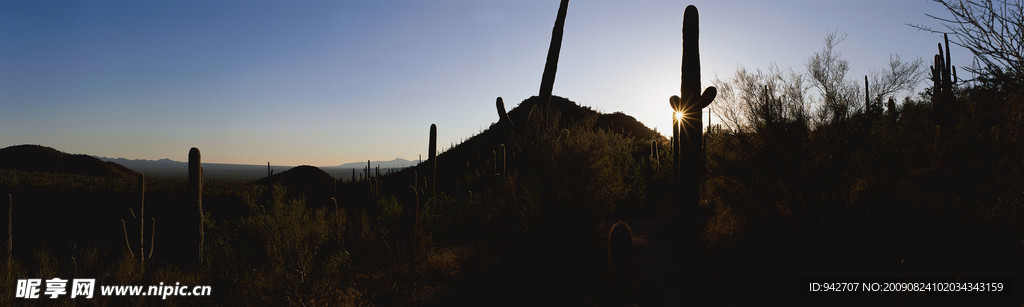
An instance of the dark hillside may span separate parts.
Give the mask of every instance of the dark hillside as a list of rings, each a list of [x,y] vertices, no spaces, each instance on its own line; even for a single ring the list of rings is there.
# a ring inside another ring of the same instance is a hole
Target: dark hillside
[[[629,138],[640,140],[662,139],[662,136],[631,116],[618,112],[611,114],[603,114],[562,97],[552,96],[549,110],[547,102],[537,95],[523,101],[508,112],[515,128],[506,127],[502,122],[495,122],[486,130],[443,152],[438,155],[436,176],[443,179],[438,181],[437,191],[448,191],[461,180],[475,176],[495,175],[500,172],[503,159],[505,168],[510,170],[515,167],[522,148],[515,148],[513,136],[518,133],[534,133],[526,130],[530,119],[550,123],[557,129],[580,127],[592,131],[603,130]],[[383,194],[403,194],[414,184],[413,173],[418,175],[417,185],[422,186],[424,178],[430,179],[431,175],[426,162],[383,177]],[[369,193],[365,181],[354,184],[347,184],[340,188],[344,199],[355,197],[362,197]],[[424,126],[423,137],[427,138],[428,130]],[[444,135],[444,126],[439,126],[439,133]],[[505,156],[502,160],[502,147],[504,143]]]
[[[511,123],[499,120],[482,132],[440,153],[434,160],[382,177],[380,194],[374,195],[370,180],[339,185],[340,199],[344,207],[356,209],[370,219],[370,225],[399,225],[388,215],[403,210],[392,206],[393,202],[404,205],[418,202],[422,236],[438,246],[480,246],[487,251],[476,258],[473,268],[467,268],[467,280],[439,295],[442,305],[473,305],[488,301],[501,293],[532,293],[561,300],[582,297],[599,282],[605,227],[628,211],[633,212],[660,198],[646,198],[647,182],[659,182],[649,167],[634,157],[647,156],[652,139],[665,139],[626,114],[603,114],[561,97],[552,97],[550,104],[539,97],[530,97],[508,112]],[[418,200],[410,193],[413,186],[421,188]],[[443,123],[437,130],[439,135],[446,134]],[[429,127],[423,127],[422,136],[428,138]],[[504,302],[530,304],[528,297],[522,301]],[[534,276],[547,276],[543,281],[534,280]],[[399,235],[391,232],[392,239]]]
[[[79,175],[113,177],[129,179],[137,176],[137,172],[116,163],[102,161],[92,156],[80,154],[68,154],[49,147],[37,145],[18,145],[0,149],[0,169],[8,170],[44,172],[59,174],[75,174]]]
[[[634,118],[621,112],[615,112],[610,114],[602,114],[598,116],[596,124],[598,128],[604,129],[637,139],[656,139],[662,137],[658,133],[650,129]]]

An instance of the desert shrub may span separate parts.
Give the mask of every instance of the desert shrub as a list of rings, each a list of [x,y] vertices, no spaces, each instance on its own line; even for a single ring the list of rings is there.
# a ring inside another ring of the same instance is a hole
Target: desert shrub
[[[522,150],[520,157],[522,167],[517,170],[522,189],[533,192],[531,201],[536,203],[537,227],[555,241],[585,242],[595,246],[600,245],[611,215],[631,194],[635,196],[644,191],[643,172],[633,154],[638,150],[640,155],[647,154],[647,141],[637,142],[620,134],[593,128],[597,117],[588,115],[576,122],[562,124],[558,122],[558,111],[552,111],[553,115],[540,117],[530,122],[528,128],[514,140],[515,147]]]
[[[343,222],[341,215],[326,208],[307,209],[303,198],[272,197],[271,207],[239,219],[215,224],[208,230],[210,262],[207,268],[218,292],[227,294],[223,299],[232,302],[244,302],[258,304],[298,304],[338,302],[351,302],[359,299],[359,290],[336,286],[353,283],[351,277],[346,278],[351,262],[350,254],[345,250],[339,229]]]

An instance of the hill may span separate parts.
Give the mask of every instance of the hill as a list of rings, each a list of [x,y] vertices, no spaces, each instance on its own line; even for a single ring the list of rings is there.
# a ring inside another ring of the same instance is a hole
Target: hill
[[[527,122],[532,113],[538,112],[538,107],[550,104],[551,110],[559,113],[558,122],[564,125],[571,125],[579,123],[591,115],[597,117],[592,129],[602,129],[639,139],[651,139],[661,137],[658,133],[650,129],[633,117],[620,112],[609,114],[597,112],[588,107],[581,106],[571,100],[557,96],[552,96],[549,102],[538,96],[534,96],[525,100],[507,113],[516,126],[521,126]]]
[[[512,122],[511,128],[500,121],[493,124],[486,130],[458,145],[439,154],[437,177],[442,178],[462,178],[466,174],[487,165],[496,165],[494,160],[501,157],[501,146],[505,145],[508,167],[514,167],[517,154],[526,148],[519,148],[518,144],[531,143],[544,134],[539,130],[556,131],[579,129],[583,131],[605,131],[612,134],[647,142],[652,139],[662,139],[663,137],[632,117],[622,113],[606,114],[598,112],[562,97],[552,95],[550,102],[538,96],[534,96],[525,100],[508,112],[509,117]],[[447,183],[439,182],[438,184],[447,187]]]
[[[307,165],[302,165],[268,177],[267,176],[252,183],[255,185],[271,185],[278,184],[291,190],[303,194],[306,198],[308,205],[321,206],[327,205],[327,199],[335,196],[335,178],[330,175],[319,168]]]
[[[466,195],[468,190],[474,193],[493,188],[491,184],[500,177],[498,173],[518,174],[522,184],[530,187],[537,198],[547,201],[572,199],[574,195],[592,195],[583,191],[593,186],[622,187],[615,192],[639,194],[623,186],[623,173],[634,172],[640,168],[622,163],[634,160],[626,156],[646,156],[650,149],[650,140],[655,139],[664,142],[664,138],[632,117],[621,113],[603,114],[562,97],[552,96],[550,100],[534,95],[507,112],[509,119],[496,121],[485,130],[446,150],[438,147],[436,166],[429,161],[391,173],[382,172],[381,193],[398,197],[400,202],[413,202],[408,192],[412,186],[420,187],[422,194],[445,192],[449,195]],[[361,180],[353,184],[347,181],[338,187],[341,204],[347,207],[361,208],[374,202],[367,194],[367,182]],[[580,179],[568,184],[545,184],[569,173]],[[580,203],[613,202],[614,196],[596,200],[588,199],[572,200]],[[446,134],[444,123],[438,123],[438,135]],[[429,129],[425,126],[421,134],[427,138]],[[572,138],[562,138],[562,134],[571,134]]]
[[[52,148],[38,145],[16,145],[0,149],[0,169],[10,170],[44,172],[62,174],[72,174],[92,176],[101,176],[127,178],[137,176],[137,172],[117,163],[111,162],[105,162],[92,156],[81,154],[68,154]]]
[[[514,128],[510,129],[499,120],[482,132],[453,147],[438,154],[437,178],[460,178],[481,170],[485,166],[493,164],[502,144],[506,145],[509,163],[520,149],[514,147],[514,134],[518,131],[523,132],[519,136],[535,135],[536,131],[528,131],[532,121],[542,121],[559,129],[577,127],[592,131],[602,130],[629,138],[648,141],[652,139],[662,139],[662,136],[631,116],[618,112],[611,114],[600,113],[563,97],[553,96],[549,101],[539,96],[532,96],[507,112]],[[405,187],[413,182],[412,176],[420,164],[412,164],[410,167],[384,177],[385,191],[406,191]],[[439,189],[451,187],[454,182],[437,182]],[[349,163],[359,172],[366,165],[361,163]],[[354,190],[345,190],[341,194],[360,193]],[[439,127],[439,133],[444,134],[443,122]],[[346,186],[345,189],[362,189],[352,186]],[[427,130],[424,126],[423,136],[428,135]],[[422,175],[417,180],[422,182]]]
[[[112,158],[100,156],[92,156],[102,161],[117,163],[135,171],[144,173],[148,176],[187,176],[187,163],[172,160],[166,158],[158,160],[133,159],[119,158]]]

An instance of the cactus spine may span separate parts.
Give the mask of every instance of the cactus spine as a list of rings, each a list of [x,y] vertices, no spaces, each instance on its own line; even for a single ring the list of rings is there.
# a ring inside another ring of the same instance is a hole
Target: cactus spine
[[[202,205],[203,183],[203,169],[201,163],[201,156],[198,148],[194,147],[190,149],[188,157],[188,183],[189,199],[193,202],[197,209],[197,222],[198,226],[196,236],[197,244],[197,248],[193,253],[197,257],[196,266],[202,266],[203,262],[204,233],[203,224],[203,217],[204,213]]]
[[[543,74],[542,79],[539,96],[544,98],[546,101],[550,101],[553,89],[553,85],[555,78],[563,34],[564,23],[567,11],[568,0],[561,0],[555,23],[552,32],[551,40]]]
[[[699,26],[699,15],[695,6],[691,5],[686,7],[683,18],[682,35],[681,96],[671,96],[670,104],[675,112],[683,114],[683,116],[674,116],[673,139],[674,176],[677,187],[676,191],[685,204],[694,209],[699,201],[699,189],[701,162],[700,152],[703,148],[702,109],[710,105],[718,93],[715,87],[708,87],[703,93],[699,95],[700,87]]]
[[[932,99],[934,111],[935,122],[940,125],[942,131],[945,133],[950,129],[956,120],[953,108],[954,100],[952,88],[957,79],[955,67],[951,65],[951,62],[949,49],[948,34],[944,34],[945,50],[943,54],[943,43],[938,43],[938,53],[934,57],[934,64],[931,68],[933,87]]]

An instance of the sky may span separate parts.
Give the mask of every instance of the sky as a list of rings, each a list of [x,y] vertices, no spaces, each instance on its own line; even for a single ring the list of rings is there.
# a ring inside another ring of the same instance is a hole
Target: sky
[[[498,120],[493,101],[502,96],[508,109],[537,94],[559,1],[430,0],[256,1],[227,0],[193,1],[176,0],[0,1],[0,148],[24,143],[48,146],[65,152],[134,159],[186,160],[189,147],[200,147],[204,162],[219,163],[331,166],[353,161],[405,159],[414,160],[427,152],[429,125],[438,125],[438,147],[443,148],[479,133]],[[912,28],[905,23],[941,27],[924,13],[947,17],[941,6],[929,0],[803,1],[659,1],[574,0],[569,3],[554,93],[601,112],[623,112],[664,133],[671,130],[671,111],[667,98],[679,92],[682,13],[686,5],[695,4],[700,12],[700,42],[702,87],[710,86],[713,77],[730,78],[739,67],[764,69],[773,64],[802,73],[808,58],[821,49],[827,33],[837,31],[848,36],[836,49],[850,64],[849,79],[860,80],[871,71],[885,68],[891,53],[907,59],[924,58],[929,65],[942,36]],[[970,65],[971,55],[964,49],[952,45],[953,66]]]

